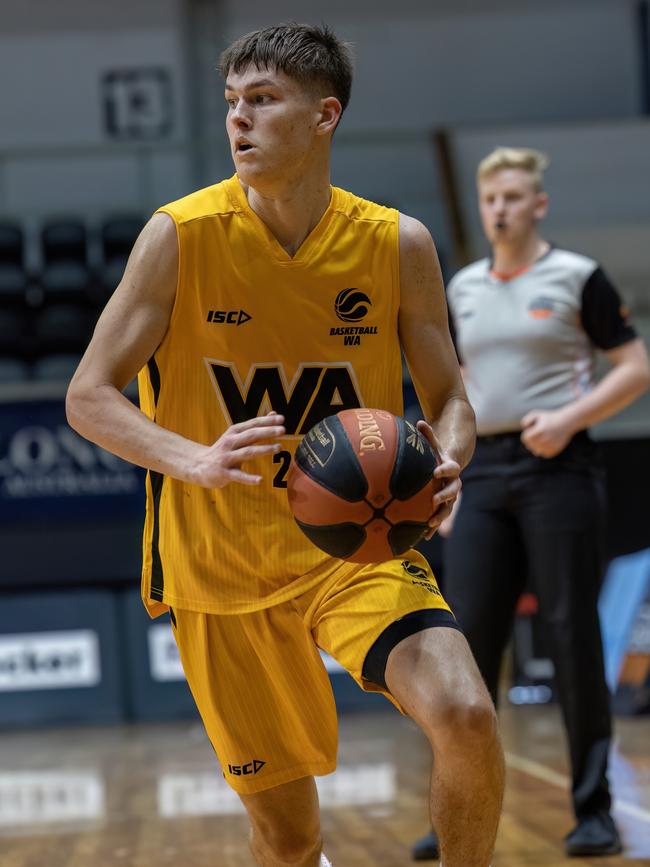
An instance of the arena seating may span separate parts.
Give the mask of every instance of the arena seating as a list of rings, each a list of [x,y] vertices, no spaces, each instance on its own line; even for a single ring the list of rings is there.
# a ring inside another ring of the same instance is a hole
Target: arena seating
[[[29,354],[29,340],[27,330],[28,321],[26,312],[22,309],[6,308],[0,307],[0,355],[4,357],[18,357],[26,360]]]
[[[72,301],[83,304],[89,300],[89,291],[91,280],[91,274],[88,264],[86,227],[81,220],[65,220],[46,224],[42,229],[41,236],[43,267],[40,277],[44,304],[56,300]]]
[[[24,262],[24,239],[21,227],[17,224],[2,221],[0,225],[0,307],[24,305],[27,275]]]
[[[78,216],[51,218],[34,229],[10,220],[0,220],[0,385],[26,382],[30,380],[68,382],[87,344],[97,317],[121,278],[131,249],[144,223],[138,214],[113,214],[94,222]]]
[[[29,380],[31,371],[30,366],[27,362],[19,358],[9,357],[0,357],[0,385],[4,384],[25,382]]]
[[[103,305],[121,279],[131,250],[143,226],[144,220],[136,215],[125,215],[117,215],[104,221],[100,229],[100,242],[102,263],[98,285],[99,294],[97,300]]]
[[[35,360],[31,367],[31,379],[38,381],[69,382],[73,375],[80,361],[81,354],[67,353],[58,353],[56,354],[46,355]]]
[[[44,307],[36,312],[34,323],[35,356],[59,352],[82,352],[89,339],[91,320],[89,312],[79,305],[67,303],[61,303]]]

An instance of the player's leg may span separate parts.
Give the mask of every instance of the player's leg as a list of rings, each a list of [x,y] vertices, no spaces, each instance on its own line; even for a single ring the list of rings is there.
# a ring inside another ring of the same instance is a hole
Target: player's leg
[[[524,586],[526,567],[520,532],[508,509],[507,483],[500,474],[493,478],[488,476],[466,481],[451,537],[445,540],[444,557],[445,597],[462,628],[495,704],[497,700],[503,654],[509,640],[517,600]],[[413,860],[429,860],[438,857],[439,847],[435,831],[431,831],[415,842],[412,851]]]
[[[611,739],[610,698],[605,678],[598,606],[603,567],[602,544],[604,533],[604,497],[599,481],[588,473],[557,469],[530,481],[521,492],[522,523],[529,552],[535,592],[539,599],[540,617],[555,670],[555,682],[567,732],[572,771],[572,796],[578,827],[566,842],[571,855],[606,854],[619,852],[620,842],[609,813],[611,800],[607,778],[608,753]]]
[[[321,841],[318,801],[313,775],[329,773],[335,769],[337,745],[336,712],[328,676],[309,630],[292,602],[250,614],[233,616],[208,615],[175,610],[175,634],[187,680],[228,784],[240,795],[251,821],[251,849],[259,867],[317,867],[321,862]]]
[[[343,569],[340,578],[315,598],[306,615],[312,624],[317,643],[335,657],[365,690],[382,692],[402,710],[412,716],[429,738],[434,750],[435,821],[439,824],[445,867],[486,867],[490,862],[501,804],[503,781],[503,760],[497,732],[495,709],[464,638],[441,595],[425,559],[414,551],[402,559],[372,566]]]
[[[318,797],[314,777],[305,777],[253,795],[240,795],[248,814],[251,824],[250,847],[256,862],[261,867],[285,867],[289,865],[297,867],[319,867],[321,862],[322,842],[320,832]]]
[[[412,634],[398,643],[387,658],[385,681],[391,693],[427,736],[433,750],[433,767],[431,785],[431,818],[436,830],[445,867],[487,867],[491,861],[501,809],[504,779],[503,755],[497,731],[496,712],[465,639],[459,631],[442,627],[434,627]]]

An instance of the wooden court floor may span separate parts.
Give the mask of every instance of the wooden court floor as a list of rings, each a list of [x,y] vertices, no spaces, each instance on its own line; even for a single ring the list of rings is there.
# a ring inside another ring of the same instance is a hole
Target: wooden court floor
[[[246,845],[246,821],[236,799],[222,780],[210,747],[198,722],[10,732],[0,733],[0,867],[230,867],[253,867]],[[616,800],[615,814],[627,846],[623,856],[591,859],[565,859],[561,840],[571,827],[564,756],[558,714],[554,707],[507,707],[500,713],[508,765],[507,792],[494,867],[532,867],[536,865],[600,865],[604,867],[650,865],[650,717],[618,719],[611,773]],[[410,864],[409,846],[427,827],[425,797],[430,760],[424,740],[413,724],[388,707],[386,711],[343,716],[338,771],[319,782],[326,851],[336,867],[398,867]]]

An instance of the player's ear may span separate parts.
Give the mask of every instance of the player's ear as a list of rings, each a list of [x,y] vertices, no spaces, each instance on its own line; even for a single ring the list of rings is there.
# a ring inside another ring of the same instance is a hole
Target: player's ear
[[[537,220],[543,219],[546,215],[548,211],[549,199],[547,193],[541,190],[537,195],[537,198],[534,215]]]
[[[327,97],[320,100],[320,110],[319,119],[317,122],[316,131],[318,135],[325,135],[334,132],[342,113],[342,107],[340,101],[335,97]]]

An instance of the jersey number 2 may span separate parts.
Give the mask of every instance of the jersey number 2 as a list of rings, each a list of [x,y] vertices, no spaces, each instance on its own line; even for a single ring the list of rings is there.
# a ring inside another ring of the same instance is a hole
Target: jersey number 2
[[[280,466],[273,480],[273,486],[279,488],[287,488],[286,476],[290,466],[291,460],[291,452],[282,450],[273,456],[273,462],[280,465]]]

